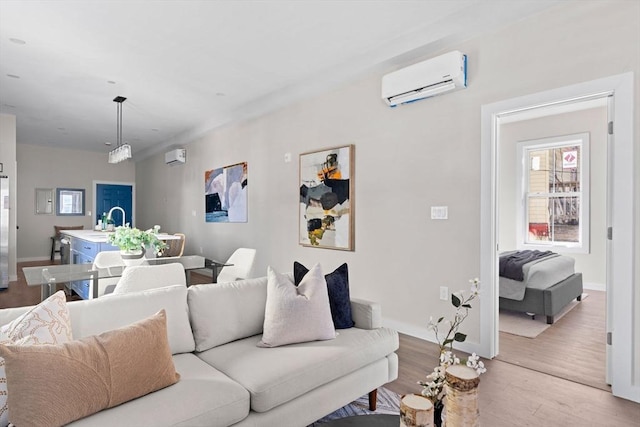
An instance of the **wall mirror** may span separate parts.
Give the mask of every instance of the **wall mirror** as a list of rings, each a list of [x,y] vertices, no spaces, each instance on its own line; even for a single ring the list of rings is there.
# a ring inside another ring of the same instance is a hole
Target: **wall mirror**
[[[56,215],[63,216],[83,216],[85,213],[85,189],[57,188],[56,197]]]
[[[49,214],[53,214],[53,188],[35,188],[35,213],[40,215]]]

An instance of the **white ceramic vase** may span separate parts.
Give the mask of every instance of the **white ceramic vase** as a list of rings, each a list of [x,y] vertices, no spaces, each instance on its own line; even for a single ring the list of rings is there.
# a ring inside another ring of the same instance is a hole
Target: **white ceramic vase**
[[[122,258],[125,265],[126,266],[140,265],[147,264],[145,256],[145,249],[141,247],[141,249],[133,251],[127,251],[121,250],[120,253]]]

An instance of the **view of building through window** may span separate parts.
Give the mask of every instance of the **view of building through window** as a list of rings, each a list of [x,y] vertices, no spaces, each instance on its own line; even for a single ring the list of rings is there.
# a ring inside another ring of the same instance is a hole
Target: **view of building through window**
[[[558,242],[580,242],[581,180],[581,145],[560,145],[546,148],[532,147],[526,150],[529,167],[526,194],[528,234],[527,243]]]

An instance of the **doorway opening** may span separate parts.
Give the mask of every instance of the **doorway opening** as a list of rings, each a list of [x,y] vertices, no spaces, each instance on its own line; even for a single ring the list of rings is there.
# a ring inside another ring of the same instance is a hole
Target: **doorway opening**
[[[615,283],[615,292],[607,289],[607,321],[606,334],[609,381],[613,395],[640,403],[640,372],[635,363],[640,346],[640,318],[636,315],[640,298],[634,294],[634,256],[635,240],[633,215],[635,202],[634,181],[634,73],[622,74],[483,105],[481,111],[481,248],[481,277],[486,293],[480,308],[481,330],[480,350],[485,357],[497,357],[499,348],[498,314],[499,302],[498,284],[499,236],[498,152],[499,117],[549,106],[559,106],[583,100],[594,99],[611,95],[609,115],[611,119],[607,154],[609,177],[607,192],[611,199],[607,201],[607,264],[606,284]]]
[[[528,250],[551,251],[554,255],[525,268],[527,275],[521,283],[499,276],[499,349],[496,359],[604,390],[611,391],[606,379],[606,294],[607,250],[606,239],[607,217],[607,161],[609,96],[604,94],[594,98],[574,100],[560,105],[545,106],[498,116],[497,126],[497,174],[496,187],[498,198],[497,213],[498,251],[500,256],[514,252]],[[534,315],[511,309],[523,299],[532,300],[529,290],[523,297],[513,293],[525,287],[551,287],[579,272],[584,289],[579,302],[572,298],[553,319],[553,324],[541,313]]]

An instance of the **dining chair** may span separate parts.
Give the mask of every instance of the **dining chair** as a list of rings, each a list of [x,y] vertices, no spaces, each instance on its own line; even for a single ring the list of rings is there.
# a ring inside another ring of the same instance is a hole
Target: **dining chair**
[[[237,248],[228,259],[225,264],[233,264],[228,266],[223,267],[218,274],[217,279],[217,283],[230,282],[248,278],[255,259],[256,249],[246,248]]]
[[[125,267],[125,264],[118,250],[114,251],[104,251],[97,253],[92,264],[94,269],[98,268]],[[107,288],[113,287],[118,283],[119,277],[115,277],[111,278],[98,279],[98,298],[107,292]],[[93,296],[93,290],[88,294]]]
[[[183,265],[179,263],[170,263],[159,265],[140,265],[127,267],[123,272],[117,284],[113,290],[109,295],[113,295],[141,291],[175,285],[182,285],[186,287],[186,277]]]
[[[58,226],[54,225],[54,234],[51,238],[51,244],[50,261],[54,261],[55,257],[55,253],[61,253],[60,243],[61,239],[61,232],[64,230],[80,230],[84,229],[84,225],[62,226]]]
[[[161,257],[178,257],[182,256],[184,251],[186,235],[182,233],[174,233],[174,237],[175,236],[181,237],[178,239],[174,239],[166,240],[165,243],[168,246],[162,250]]]

